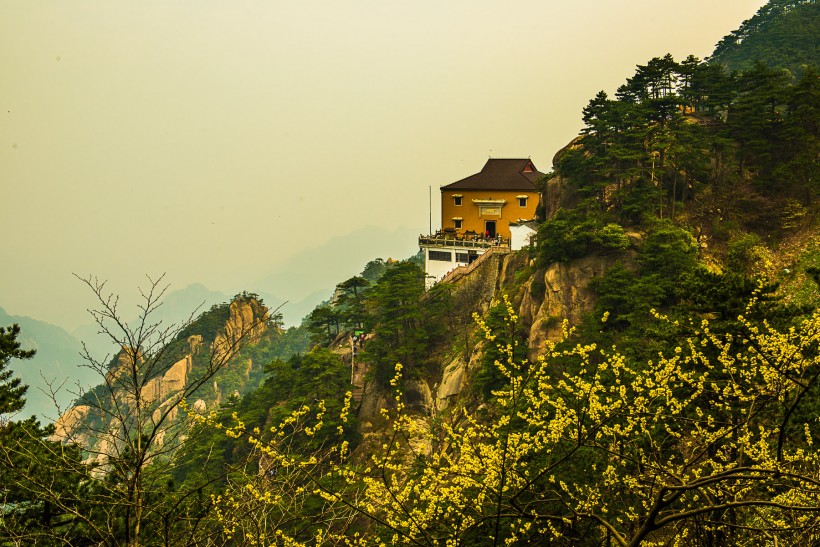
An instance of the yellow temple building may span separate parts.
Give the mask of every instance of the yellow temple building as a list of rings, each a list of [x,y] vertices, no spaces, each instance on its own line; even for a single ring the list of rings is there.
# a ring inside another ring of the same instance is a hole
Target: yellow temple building
[[[441,187],[441,229],[434,234],[419,237],[419,245],[424,253],[428,287],[442,279],[446,273],[459,266],[469,264],[493,246],[506,246],[509,250],[511,241],[511,225],[515,228],[534,218],[539,203],[540,195],[535,183],[545,175],[537,170],[530,159],[504,159],[490,158],[479,173]]]

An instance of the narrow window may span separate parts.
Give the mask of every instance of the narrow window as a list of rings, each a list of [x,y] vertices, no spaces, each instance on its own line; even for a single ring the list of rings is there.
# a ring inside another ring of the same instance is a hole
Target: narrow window
[[[442,251],[430,250],[428,256],[430,261],[441,261],[452,262],[452,253],[449,251]]]
[[[518,197],[519,207],[523,208],[527,206],[527,202],[528,198],[526,197]]]
[[[457,206],[461,206],[462,204],[462,196],[455,196],[453,197],[454,201],[454,205]]]
[[[453,221],[454,223],[454,227],[457,229],[461,229],[462,227],[462,219],[455,219]]]

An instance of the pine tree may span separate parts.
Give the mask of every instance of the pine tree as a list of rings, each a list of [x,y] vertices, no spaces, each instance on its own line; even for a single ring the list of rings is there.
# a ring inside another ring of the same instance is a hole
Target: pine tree
[[[22,409],[25,403],[24,395],[29,387],[22,384],[20,378],[13,377],[13,371],[7,369],[12,358],[23,359],[31,358],[35,354],[35,350],[22,350],[21,345],[17,339],[21,329],[16,323],[6,328],[0,327],[0,415],[16,412]]]

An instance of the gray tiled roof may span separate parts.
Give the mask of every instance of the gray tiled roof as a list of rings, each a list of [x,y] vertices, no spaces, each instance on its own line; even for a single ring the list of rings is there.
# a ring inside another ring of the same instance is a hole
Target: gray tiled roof
[[[480,172],[453,183],[443,186],[441,190],[502,190],[525,191],[537,191],[534,182],[543,177],[543,173],[539,173],[530,159],[498,159],[490,158]]]

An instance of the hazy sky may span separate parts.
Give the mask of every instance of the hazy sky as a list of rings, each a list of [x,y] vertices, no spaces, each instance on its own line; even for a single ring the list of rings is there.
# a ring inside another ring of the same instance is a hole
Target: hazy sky
[[[653,56],[707,56],[719,39],[755,13],[765,0],[640,0],[404,1],[94,0],[78,1],[2,0],[0,10],[0,308],[72,328],[84,320],[90,296],[70,273],[93,274],[111,280],[112,288],[131,295],[145,273],[164,273],[176,289],[195,281],[229,293],[243,289],[268,291],[289,299],[286,287],[252,287],[252,282],[283,267],[296,251],[366,226],[428,230],[428,191],[478,171],[488,157],[531,157],[540,170],[549,171],[553,154],[579,132],[581,109],[598,90],[612,91]]]

